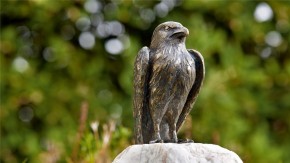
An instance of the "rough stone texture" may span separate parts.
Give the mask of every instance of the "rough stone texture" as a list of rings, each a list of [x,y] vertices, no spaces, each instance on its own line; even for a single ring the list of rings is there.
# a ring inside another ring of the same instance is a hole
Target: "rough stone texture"
[[[210,144],[192,143],[179,144],[167,143],[158,143],[154,144],[133,145],[128,147],[116,157],[113,163],[173,163],[242,163],[242,161],[237,154],[231,151],[221,147],[217,145]]]

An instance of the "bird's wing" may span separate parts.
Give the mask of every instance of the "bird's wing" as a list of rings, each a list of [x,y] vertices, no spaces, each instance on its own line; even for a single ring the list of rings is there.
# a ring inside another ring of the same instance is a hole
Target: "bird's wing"
[[[198,51],[190,49],[190,50],[187,51],[191,54],[195,62],[196,76],[195,81],[189,93],[187,100],[181,113],[177,122],[177,124],[176,126],[178,131],[187,116],[190,112],[195,102],[197,97],[200,90],[201,85],[202,85],[205,74],[205,68],[204,61],[202,56]]]
[[[149,71],[148,73],[149,63],[149,48],[145,46],[139,51],[135,61],[134,70],[134,89],[133,110],[133,114],[135,121],[135,127],[134,125],[135,131],[135,143],[138,144],[143,144],[143,140],[142,133],[143,133],[142,128],[143,123],[142,125],[143,117],[150,111],[146,111],[146,107],[148,110],[148,103],[146,102],[147,96],[148,86],[148,79]]]

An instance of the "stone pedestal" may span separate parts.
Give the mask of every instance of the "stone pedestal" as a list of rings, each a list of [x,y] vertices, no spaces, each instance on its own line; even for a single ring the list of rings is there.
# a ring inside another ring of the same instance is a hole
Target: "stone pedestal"
[[[158,143],[154,144],[133,145],[128,147],[122,152],[114,159],[113,163],[242,163],[242,161],[237,154],[231,151],[221,147],[217,145],[210,144],[192,143],[179,144],[167,143]]]

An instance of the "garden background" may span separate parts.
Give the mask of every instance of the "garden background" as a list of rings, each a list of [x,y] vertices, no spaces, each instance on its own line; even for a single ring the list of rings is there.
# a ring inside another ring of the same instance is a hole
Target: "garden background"
[[[118,153],[133,143],[132,94],[133,66],[135,57],[142,46],[149,46],[152,33],[157,24],[170,20],[180,22],[191,31],[186,41],[187,48],[194,48],[203,54],[206,65],[206,77],[198,99],[190,116],[179,133],[179,138],[190,138],[199,143],[213,143],[234,151],[247,163],[273,162],[290,162],[290,92],[290,1],[241,1],[211,0],[164,0],[160,1],[130,0],[74,0],[28,0],[24,1],[10,0],[1,0],[1,36],[0,48],[1,98],[0,111],[1,127],[1,145],[0,162],[111,162]]]

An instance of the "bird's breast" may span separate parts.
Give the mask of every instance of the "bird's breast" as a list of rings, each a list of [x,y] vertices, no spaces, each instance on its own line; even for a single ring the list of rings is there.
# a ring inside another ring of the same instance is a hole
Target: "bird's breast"
[[[162,52],[160,52],[155,55],[154,55],[152,59],[153,67],[153,73],[156,72],[163,71],[172,72],[170,71],[177,72],[181,70],[187,70],[186,74],[190,75],[190,74],[194,69],[195,71],[195,64],[193,59],[190,55],[190,54],[185,53],[175,54],[162,54]]]
[[[165,53],[159,52],[152,56],[152,76],[150,81],[150,85],[153,86],[164,86],[168,85],[168,86],[172,87],[178,84],[181,87],[191,88],[194,82],[195,78],[195,64],[193,59],[187,51],[182,53],[181,52],[177,53]]]

